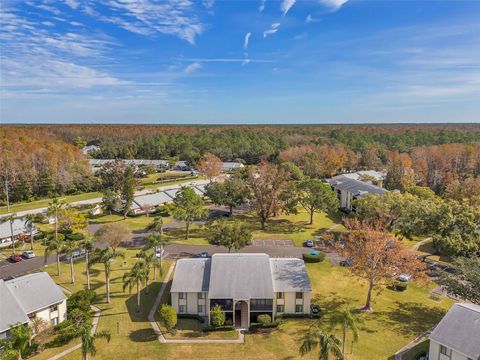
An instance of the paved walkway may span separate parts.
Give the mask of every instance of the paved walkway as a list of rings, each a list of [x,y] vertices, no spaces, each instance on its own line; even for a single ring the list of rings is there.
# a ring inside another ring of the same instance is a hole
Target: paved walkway
[[[162,297],[170,278],[175,266],[175,261],[170,267],[158,294],[152,307],[148,315],[148,319],[160,343],[200,343],[204,344],[206,343],[210,344],[215,343],[223,344],[228,343],[244,343],[244,334],[243,330],[237,330],[239,335],[238,339],[166,339],[163,335],[155,319],[155,314],[160,304]]]
[[[48,360],[55,360],[60,359],[69,354],[79,349],[80,349],[82,344],[81,343],[67,349],[60,353],[49,358]],[[101,310],[95,306],[92,305],[91,307],[94,312],[92,324],[92,332],[90,333],[94,334],[96,331],[98,324],[101,312]],[[69,294],[71,294],[71,291],[59,285],[63,290]]]

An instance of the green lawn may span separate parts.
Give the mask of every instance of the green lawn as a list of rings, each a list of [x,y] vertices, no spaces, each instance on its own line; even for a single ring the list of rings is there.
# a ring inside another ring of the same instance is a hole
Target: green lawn
[[[247,334],[243,344],[160,344],[156,339],[146,317],[160,286],[160,282],[153,282],[150,286],[150,293],[147,297],[142,289],[142,304],[140,313],[135,312],[135,294],[122,291],[122,275],[135,263],[134,250],[122,250],[126,253],[126,260],[117,259],[113,265],[111,282],[112,298],[111,304],[106,304],[104,298],[104,274],[101,265],[95,265],[92,270],[92,285],[100,296],[99,306],[102,310],[99,326],[99,330],[110,330],[113,339],[107,344],[102,340],[98,343],[96,359],[185,359],[189,358],[202,359],[218,359],[226,356],[230,359],[299,359],[298,348],[303,334],[314,320],[289,320],[282,323],[276,331],[264,334]],[[453,302],[443,298],[439,301],[430,300],[428,290],[411,285],[405,292],[396,292],[386,289],[374,297],[374,313],[361,315],[366,319],[361,326],[359,343],[354,344],[353,354],[348,354],[347,359],[360,359],[365,360],[386,359],[417,336],[438,322]],[[314,295],[317,295],[320,306],[327,313],[347,303],[357,307],[362,306],[366,295],[366,288],[364,282],[350,275],[345,268],[331,266],[329,261],[317,264],[307,264],[307,269],[312,283]],[[83,288],[85,280],[84,265],[83,260],[75,265],[77,283],[70,285],[68,264],[63,264],[61,277],[53,276],[54,280],[73,291]],[[181,320],[183,336],[196,336],[198,332],[195,326]],[[81,354],[77,351],[69,355],[64,359],[79,359]],[[323,322],[325,328],[340,335],[338,330],[330,328],[327,322]],[[46,270],[55,275],[55,265],[51,264]],[[316,353],[312,353],[304,359],[316,359]],[[46,358],[45,353],[33,358],[39,360]],[[48,355],[52,354],[54,350],[48,350]],[[163,301],[168,299],[167,293]]]
[[[205,332],[202,331],[203,325],[199,321],[192,319],[179,319],[176,328],[176,332],[173,334],[168,332],[164,326],[160,322],[159,325],[161,330],[164,335],[167,339],[238,339],[238,334],[235,330],[227,331]]]
[[[104,224],[118,222],[125,222],[131,231],[140,231],[147,230],[152,223],[154,219],[152,215],[148,217],[144,215],[132,217],[128,217],[125,219],[120,215],[114,214],[110,215],[106,214],[108,215],[93,216],[88,219],[91,224]],[[164,224],[167,224],[172,219],[165,217],[163,220]]]

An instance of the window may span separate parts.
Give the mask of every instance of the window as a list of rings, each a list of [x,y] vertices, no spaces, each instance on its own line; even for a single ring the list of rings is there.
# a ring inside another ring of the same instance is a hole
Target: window
[[[54,312],[57,311],[57,305],[54,305],[50,306],[50,312]]]
[[[253,311],[272,311],[273,309],[273,299],[251,299],[250,302],[250,310]]]
[[[198,295],[198,299],[204,299],[204,296],[203,292],[199,292]]]
[[[277,299],[283,299],[284,297],[284,293],[282,292],[278,292],[277,295]]]
[[[204,306],[202,305],[198,305],[198,313],[204,313]]]
[[[179,313],[185,313],[185,305],[179,305]]]
[[[284,313],[284,305],[277,305],[277,313]]]
[[[51,319],[51,324],[52,326],[56,326],[58,323],[58,317],[54,317],[56,318]]]
[[[296,292],[296,299],[303,299],[303,292]]]
[[[303,313],[303,305],[296,305],[295,308],[295,312],[298,313]]]
[[[450,353],[448,348],[442,345],[440,345],[440,353],[447,356],[450,356]]]
[[[179,299],[183,299],[181,300],[185,299],[185,293],[184,292],[180,292],[178,293]]]

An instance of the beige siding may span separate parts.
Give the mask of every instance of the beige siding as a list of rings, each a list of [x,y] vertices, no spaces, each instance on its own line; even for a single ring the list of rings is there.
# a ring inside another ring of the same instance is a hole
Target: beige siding
[[[178,314],[179,311],[178,302],[178,293],[176,292],[172,292],[171,295],[171,300],[172,306]]]
[[[303,299],[296,299],[296,292],[284,292],[284,299],[276,299],[274,305],[274,311],[276,314],[276,305],[284,305],[285,313],[290,314],[296,314],[295,309],[296,305],[303,305],[303,313],[307,315],[310,311],[310,301],[311,295],[308,291],[303,293]]]
[[[35,312],[35,316],[36,318],[40,318],[46,321],[46,322],[49,326],[54,318],[58,318],[58,323],[60,323],[66,320],[66,300],[62,301],[64,302],[58,304],[56,308],[56,310],[51,310],[50,307],[45,308]]]
[[[208,305],[207,297],[207,293],[204,292],[204,299],[198,299],[198,293],[192,292],[186,293],[186,299],[179,299],[178,293],[172,291],[171,295],[171,299],[173,308],[179,313],[179,305],[185,305],[185,313],[192,314],[197,314],[205,317],[208,313],[207,305]],[[201,313],[198,312],[198,305],[204,305],[204,311]]]
[[[446,356],[442,354],[440,354],[440,345],[439,343],[432,340],[430,340],[429,355],[429,359],[432,360],[468,360],[468,358],[452,349],[451,350],[451,357]]]
[[[195,293],[187,293],[187,313],[192,314],[198,314],[198,308],[197,303],[198,305],[198,299],[196,291]]]

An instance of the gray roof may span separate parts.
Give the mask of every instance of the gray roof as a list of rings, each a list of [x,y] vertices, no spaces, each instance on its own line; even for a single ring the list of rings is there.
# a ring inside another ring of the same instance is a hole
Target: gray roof
[[[354,196],[361,197],[367,194],[372,194],[383,195],[388,191],[382,188],[359,180],[351,179],[342,175],[338,176],[336,180],[330,182],[334,189],[338,190],[337,189],[345,191],[351,192]]]
[[[222,162],[222,171],[230,171],[235,169],[240,168],[244,166],[242,163],[238,162]]]
[[[177,188],[171,189],[169,189],[164,191],[166,194],[172,198],[175,198],[176,194],[180,189],[180,187]]]
[[[27,315],[36,311],[61,302],[67,298],[58,286],[46,272],[38,272],[13,279],[5,282],[10,291]]]
[[[205,292],[209,290],[209,284],[211,263],[210,259],[199,258],[195,259],[181,259],[176,262],[175,273],[170,292]]]
[[[456,303],[452,307],[435,328],[430,335],[430,339],[435,341],[462,354],[471,359],[476,360],[480,360],[480,305],[461,303]]]
[[[168,160],[160,160],[140,159],[118,159],[128,164],[139,166],[141,165],[145,165],[162,166],[167,167],[169,163],[168,164]],[[89,159],[91,166],[95,167],[99,167],[107,163],[115,161],[117,159]]]
[[[195,186],[195,190],[196,189],[201,193],[198,195],[202,195],[203,196],[204,195],[206,191],[205,189],[205,185],[197,185],[199,186]]]
[[[159,193],[155,193],[146,195],[138,196],[134,198],[134,203],[136,203],[141,209],[141,207],[146,205],[155,206],[161,205],[172,201],[174,199],[167,194],[168,193],[162,192],[157,192]]]
[[[4,332],[9,329],[13,325],[19,323],[23,324],[29,322],[29,319],[27,315],[23,310],[3,280],[0,279],[0,333]]]
[[[13,224],[12,224],[14,236],[15,236],[22,233],[29,233],[29,230],[26,229],[25,224],[25,219],[19,218],[15,219],[14,218]],[[9,238],[11,237],[10,225],[10,221],[5,221],[7,222],[0,223],[0,239]]]
[[[234,254],[213,254],[212,259],[210,281],[209,298],[218,299],[228,299],[273,298],[273,289],[269,258],[267,254],[246,254],[236,253]]]
[[[375,178],[377,180],[384,180],[386,176],[386,174],[387,173],[378,171],[372,170],[362,170],[350,173],[346,173],[339,175],[333,177],[333,178],[329,179],[329,182],[335,181],[335,180],[343,178],[347,178],[356,180],[360,180],[362,176],[367,176]]]
[[[304,261],[296,258],[271,258],[270,262],[273,284],[273,288],[275,292],[298,292],[311,291],[310,281],[308,277]]]
[[[28,314],[35,312],[61,302],[67,298],[58,286],[46,272],[40,272],[19,277],[11,280],[5,281],[0,279],[0,332],[6,331],[13,325],[19,323],[23,324],[29,322]]]

